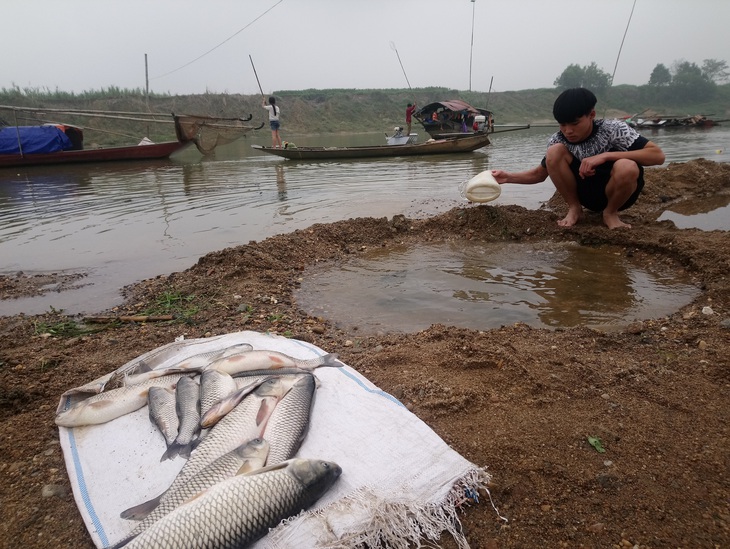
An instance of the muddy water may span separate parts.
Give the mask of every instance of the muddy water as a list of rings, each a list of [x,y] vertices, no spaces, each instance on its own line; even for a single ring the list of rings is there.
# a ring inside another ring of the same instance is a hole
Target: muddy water
[[[635,320],[665,316],[691,302],[699,293],[686,276],[670,268],[657,266],[650,271],[639,268],[618,248],[588,248],[574,244],[554,243],[536,244],[464,242],[372,251],[343,265],[314,267],[306,271],[296,297],[298,304],[308,312],[365,334],[381,331],[418,331],[436,323],[476,329],[490,329],[519,322],[549,328],[584,326],[605,330],[620,329]]]
[[[0,314],[41,313],[52,307],[71,313],[93,313],[121,303],[120,288],[139,280],[186,269],[206,253],[320,223],[365,216],[388,217],[401,213],[411,217],[423,217],[465,204],[459,185],[485,169],[521,170],[533,166],[541,158],[552,127],[494,134],[492,145],[474,153],[428,157],[310,162],[291,162],[251,150],[251,143],[269,144],[270,136],[260,132],[217,150],[214,156],[203,158],[194,151],[186,151],[179,157],[167,161],[12,169],[0,169],[0,273],[70,272],[84,274],[76,290],[50,293],[38,298],[0,301]],[[649,136],[666,149],[668,162],[702,157],[730,162],[730,128],[722,126],[701,132],[669,132]],[[495,204],[516,204],[536,209],[554,193],[550,181],[535,186],[507,185]],[[299,145],[356,145],[384,143],[385,137],[380,134],[324,136],[283,136]]]

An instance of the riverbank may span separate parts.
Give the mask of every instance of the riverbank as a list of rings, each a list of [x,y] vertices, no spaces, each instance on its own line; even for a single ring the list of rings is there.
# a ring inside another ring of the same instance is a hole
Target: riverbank
[[[608,231],[597,216],[589,216],[571,231],[556,227],[562,205],[551,200],[551,208],[534,211],[515,206],[467,206],[421,220],[364,218],[324,224],[208,254],[185,271],[143,281],[127,288],[125,306],[98,313],[114,317],[171,313],[174,321],[90,323],[52,311],[45,315],[0,317],[0,406],[3,410],[0,446],[2,547],[55,546],[93,548],[71,494],[52,416],[62,392],[111,371],[132,358],[180,337],[199,338],[241,330],[272,332],[311,342],[341,359],[400,400],[464,457],[492,472],[491,498],[507,522],[501,521],[484,493],[479,504],[465,507],[460,521],[473,548],[576,547],[722,547],[730,545],[728,454],[730,378],[730,236],[724,231],[679,230],[670,222],[655,221],[672,204],[730,192],[730,165],[699,160],[647,170],[647,185],[640,201],[624,215],[633,229]],[[325,319],[307,316],[292,297],[304,267],[323,261],[344,261],[372,247],[460,240],[573,241],[586,246],[618,245],[638,263],[662,262],[689,275],[702,292],[694,302],[666,317],[643,320],[616,334],[580,328],[551,331],[518,324],[482,332],[437,324],[419,333],[362,336]],[[33,286],[7,277],[0,280],[7,299],[34,291]],[[587,437],[598,438],[606,451],[600,454]]]

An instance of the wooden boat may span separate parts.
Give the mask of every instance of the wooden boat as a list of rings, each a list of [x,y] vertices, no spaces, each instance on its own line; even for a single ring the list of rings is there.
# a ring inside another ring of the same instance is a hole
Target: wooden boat
[[[301,147],[291,146],[283,148],[275,148],[256,145],[251,145],[255,150],[293,160],[319,160],[390,157],[461,153],[472,152],[490,144],[489,137],[483,133],[472,136],[448,139],[430,140],[422,143],[393,145],[358,146],[350,147]]]
[[[686,128],[691,127],[708,128],[718,124],[719,121],[712,120],[705,115],[684,116],[680,115],[649,115],[642,117],[635,116],[624,119],[629,125],[635,128],[640,129],[677,128]]]
[[[30,120],[41,123],[33,126],[10,125],[0,126],[0,168],[9,167],[75,163],[163,159],[194,144],[202,154],[209,154],[218,145],[231,142],[252,130],[260,129],[264,125],[252,126],[245,124],[253,117],[241,118],[224,118],[195,115],[183,115],[152,113],[137,113],[114,111],[91,111],[13,107],[0,106],[0,108],[14,111],[16,121],[19,113],[30,113]],[[60,114],[69,118],[90,117],[96,120],[108,119],[159,124],[173,124],[177,140],[154,143],[145,137],[136,145],[84,148],[84,128],[77,125],[52,122],[39,117],[56,116]]]
[[[414,113],[413,117],[421,124],[431,137],[438,138],[446,136],[473,135],[477,133],[493,133],[493,116],[491,111],[474,107],[461,100],[454,99],[429,103]]]
[[[79,163],[163,159],[193,144],[194,140],[182,140],[154,143],[145,138],[136,146],[104,147],[88,149],[83,149],[83,133],[78,127],[51,125],[46,127],[10,126],[0,131],[12,140],[13,133],[17,136],[15,148],[1,147],[0,151],[7,150],[11,152],[0,152],[0,168],[11,167]],[[36,147],[24,137],[39,128],[47,128],[58,132],[55,138],[59,145]],[[62,139],[63,135],[69,137],[68,141]]]

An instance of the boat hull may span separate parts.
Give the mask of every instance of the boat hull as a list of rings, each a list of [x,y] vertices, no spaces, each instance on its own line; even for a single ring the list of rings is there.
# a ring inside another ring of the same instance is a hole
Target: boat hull
[[[167,158],[174,153],[192,144],[191,140],[187,142],[173,141],[154,144],[120,147],[115,147],[80,150],[69,150],[50,153],[28,154],[0,154],[0,167],[13,167],[60,164],[144,160]]]
[[[461,153],[472,152],[490,144],[489,137],[485,134],[448,139],[432,140],[422,143],[399,145],[362,146],[358,147],[310,147],[274,148],[257,145],[251,145],[255,150],[293,160],[320,160],[362,158],[374,158],[408,156]]]

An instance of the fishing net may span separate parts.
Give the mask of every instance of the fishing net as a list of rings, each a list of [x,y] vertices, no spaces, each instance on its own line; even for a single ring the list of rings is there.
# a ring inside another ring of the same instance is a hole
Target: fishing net
[[[252,126],[247,124],[251,117],[247,119],[237,118],[216,118],[203,116],[185,115],[176,115],[178,129],[182,135],[177,136],[182,140],[192,140],[200,152],[204,154],[210,154],[217,146],[230,143],[240,138],[250,131],[262,128],[263,123],[258,126]]]

